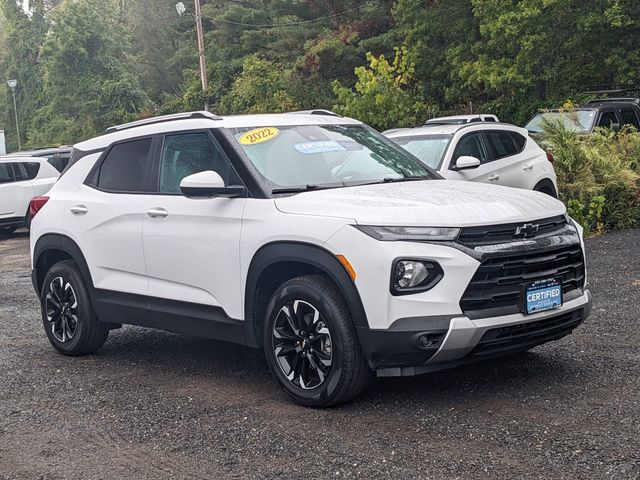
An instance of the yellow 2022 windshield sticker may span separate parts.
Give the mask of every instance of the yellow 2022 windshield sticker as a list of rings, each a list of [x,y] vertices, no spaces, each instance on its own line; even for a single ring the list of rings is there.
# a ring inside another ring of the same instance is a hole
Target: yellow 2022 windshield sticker
[[[279,134],[279,129],[272,127],[264,127],[251,130],[247,132],[240,136],[238,140],[240,144],[245,145],[252,145],[261,143],[270,140],[274,138]]]

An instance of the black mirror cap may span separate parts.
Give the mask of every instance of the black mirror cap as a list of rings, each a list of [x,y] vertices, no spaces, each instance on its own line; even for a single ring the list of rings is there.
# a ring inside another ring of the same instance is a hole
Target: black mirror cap
[[[188,198],[207,198],[222,197],[227,198],[244,197],[246,194],[246,189],[244,186],[236,185],[225,187],[218,187],[214,188],[206,187],[181,187],[181,191],[184,196]]]

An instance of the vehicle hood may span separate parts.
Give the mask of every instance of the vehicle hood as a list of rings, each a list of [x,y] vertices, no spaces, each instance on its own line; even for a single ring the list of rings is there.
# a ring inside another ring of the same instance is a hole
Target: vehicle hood
[[[560,215],[566,212],[563,203],[545,194],[532,191],[471,182],[448,180],[429,180],[358,186],[305,192],[275,199],[276,207],[284,213],[348,218],[365,225],[426,226],[458,227],[529,221]]]

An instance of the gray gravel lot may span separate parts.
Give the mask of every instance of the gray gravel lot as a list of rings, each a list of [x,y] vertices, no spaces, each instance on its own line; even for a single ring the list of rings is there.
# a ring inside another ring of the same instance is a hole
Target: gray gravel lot
[[[328,410],[311,410],[291,404],[275,385],[259,352],[219,342],[130,327],[111,332],[109,340],[97,355],[71,359],[55,353],[42,331],[38,303],[29,280],[28,235],[22,232],[0,239],[0,478],[276,478],[403,478],[640,479],[640,230],[613,233],[588,241],[589,281],[596,300],[593,316],[571,336],[519,356],[413,378],[376,380],[355,403]]]

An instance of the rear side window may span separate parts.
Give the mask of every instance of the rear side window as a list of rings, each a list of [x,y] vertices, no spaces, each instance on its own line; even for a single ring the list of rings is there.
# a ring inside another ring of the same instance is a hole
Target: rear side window
[[[623,125],[631,125],[640,130],[640,123],[636,114],[635,110],[621,110],[620,112]]]
[[[498,130],[494,131],[485,131],[484,135],[487,142],[490,153],[491,160],[495,160],[517,154],[521,151],[524,146],[524,142],[521,140],[516,140],[515,136],[509,131],[501,131]]]
[[[10,163],[0,163],[0,184],[10,183],[14,181],[13,175],[13,171]]]
[[[152,141],[151,137],[118,144],[112,147],[102,163],[99,171],[97,185],[101,189],[118,192],[143,192],[151,190],[150,171],[150,152]]]
[[[26,162],[22,164],[25,170],[27,175],[27,179],[30,180],[34,179],[38,174],[40,168],[40,164],[35,162]]]
[[[14,163],[12,164],[14,175],[14,180],[17,182],[24,181],[28,180],[28,175],[25,168],[24,169],[24,164],[20,163]]]
[[[160,193],[180,193],[180,180],[192,174],[208,170],[217,172],[228,185],[230,181],[230,166],[227,160],[206,132],[170,135],[166,136],[163,144],[160,168]]]

